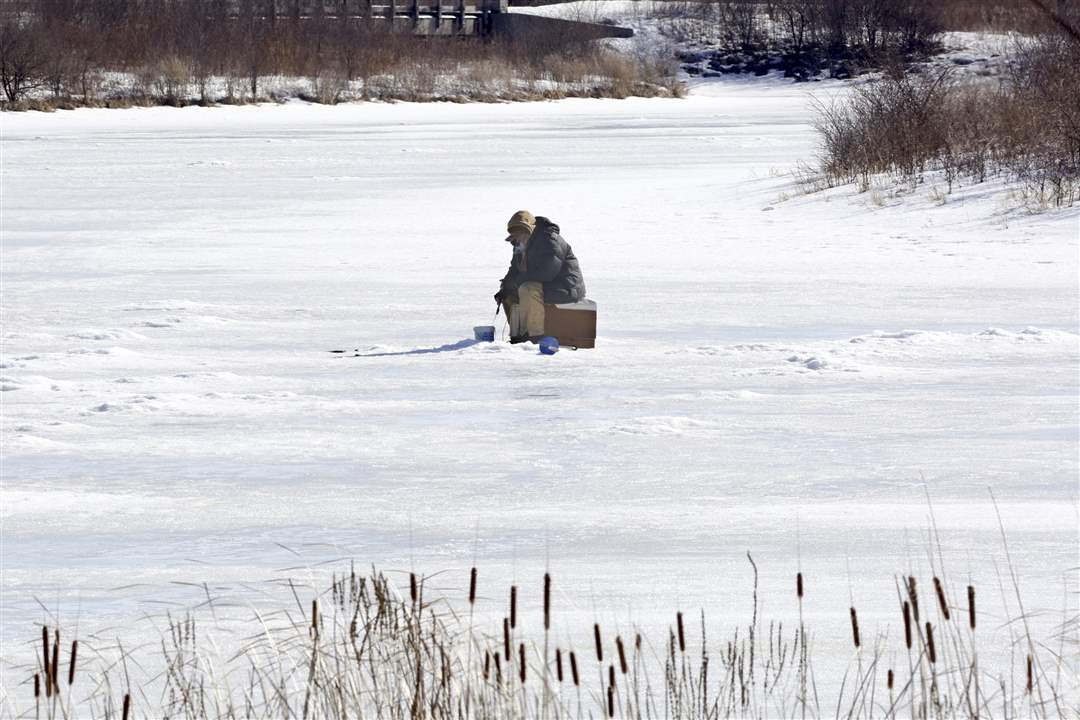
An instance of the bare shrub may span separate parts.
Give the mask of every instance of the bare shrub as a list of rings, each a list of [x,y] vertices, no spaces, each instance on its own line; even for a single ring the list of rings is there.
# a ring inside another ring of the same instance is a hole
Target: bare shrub
[[[772,6],[772,17],[776,22],[774,31],[780,33],[781,42],[785,42],[796,52],[800,52],[808,44],[814,41],[819,22],[820,13],[818,3],[813,0],[777,0]]]
[[[182,100],[192,79],[192,66],[188,60],[177,55],[171,55],[161,59],[154,68],[153,88],[157,95],[169,104],[176,104]]]
[[[347,78],[340,68],[330,66],[320,68],[311,78],[313,98],[316,102],[323,104],[336,104],[341,101],[348,91],[349,85]]]
[[[981,182],[998,174],[1020,181],[1035,195],[1057,205],[1072,204],[1080,195],[1080,46],[1060,36],[1047,36],[1038,41],[1018,45],[1011,75],[1002,84],[979,81],[956,82],[947,71],[910,75],[896,69],[878,81],[855,89],[847,99],[831,105],[818,105],[816,126],[823,144],[822,171],[836,182],[860,181],[866,187],[871,176],[885,174],[914,182],[930,171],[941,171],[950,192],[957,181]]]
[[[8,102],[15,102],[21,99],[30,91],[45,84],[45,58],[41,50],[39,31],[37,24],[23,22],[16,18],[9,18],[0,24],[0,84]]]
[[[906,52],[916,52],[929,47],[933,44],[936,37],[943,30],[941,4],[921,0],[893,0],[891,9],[884,14],[890,27],[897,35],[899,48]]]
[[[830,105],[819,104],[816,125],[824,147],[824,169],[827,174],[845,181],[880,173],[894,172],[905,177],[912,177],[922,172],[943,140],[942,104],[941,98],[951,86],[948,71],[941,71],[933,75],[909,75],[897,68],[878,82],[855,88],[849,98]]]
[[[758,46],[763,39],[759,17],[759,3],[753,0],[719,0],[717,4],[717,18],[721,40],[728,47],[749,51]]]

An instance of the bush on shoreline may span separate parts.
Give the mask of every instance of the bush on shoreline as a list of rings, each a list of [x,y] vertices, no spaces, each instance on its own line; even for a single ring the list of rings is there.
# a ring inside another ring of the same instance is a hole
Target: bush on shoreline
[[[1008,74],[1001,80],[970,79],[958,82],[947,69],[912,73],[895,66],[880,79],[855,88],[850,96],[832,105],[819,104],[816,124],[823,143],[821,170],[832,183],[860,182],[867,189],[873,176],[882,175],[916,183],[928,172],[941,173],[949,192],[959,182],[977,183],[1000,176],[1021,182],[1033,206],[1068,206],[1080,199],[1080,43],[1063,34],[1049,34],[1017,44]]]
[[[242,4],[240,15],[231,14],[229,0],[174,0],[168,3],[100,0],[27,0],[19,11],[0,9],[0,75],[5,109],[47,109],[82,106],[175,105],[254,102],[294,97],[327,104],[350,100],[521,100],[573,96],[625,97],[631,95],[672,95],[680,93],[671,61],[653,52],[645,61],[620,55],[603,45],[552,33],[521,39],[427,38],[390,30],[382,21],[355,17],[341,19],[317,14],[302,19],[271,19],[252,12],[252,3]]]

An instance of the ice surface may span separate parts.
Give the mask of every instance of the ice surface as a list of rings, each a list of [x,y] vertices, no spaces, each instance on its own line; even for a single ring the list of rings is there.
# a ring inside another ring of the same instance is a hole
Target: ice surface
[[[555,576],[557,619],[565,634],[584,633],[593,619],[655,629],[670,624],[675,610],[704,608],[724,628],[748,620],[751,550],[759,566],[766,615],[791,617],[797,567],[807,575],[807,607],[834,683],[849,659],[847,606],[855,601],[865,628],[896,629],[894,572],[928,573],[928,492],[934,503],[944,559],[957,584],[975,582],[997,621],[1017,611],[996,592],[1005,559],[988,487],[998,498],[1027,607],[1040,631],[1054,627],[1079,596],[1065,593],[1077,551],[1078,214],[1075,209],[1033,215],[1016,211],[1001,184],[961,189],[939,207],[926,186],[882,203],[848,188],[803,197],[787,173],[816,153],[807,86],[738,80],[700,86],[685,100],[570,101],[509,105],[304,105],[3,114],[3,520],[2,656],[27,663],[43,604],[83,627],[138,636],[150,616],[203,601],[207,592],[241,606],[263,601],[271,578],[326,576],[346,557],[396,570],[441,571],[440,586],[460,594],[474,560],[480,568],[483,607],[495,614],[512,577],[534,605],[545,566]],[[504,222],[523,207],[558,221],[579,258],[599,314],[597,349],[541,357],[534,348],[469,342],[472,326],[491,322],[493,293],[508,261]]]

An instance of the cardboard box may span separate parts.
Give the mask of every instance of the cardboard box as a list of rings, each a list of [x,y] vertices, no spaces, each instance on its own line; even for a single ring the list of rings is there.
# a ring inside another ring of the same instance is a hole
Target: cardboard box
[[[561,346],[580,348],[595,348],[597,307],[595,302],[587,299],[576,303],[558,304],[545,304],[545,334],[555,337]]]

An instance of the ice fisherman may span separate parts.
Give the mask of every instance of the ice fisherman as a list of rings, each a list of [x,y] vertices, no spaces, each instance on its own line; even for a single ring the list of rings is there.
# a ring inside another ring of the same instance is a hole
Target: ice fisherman
[[[510,219],[507,226],[509,235],[504,239],[513,245],[513,255],[508,272],[502,280],[500,290],[494,297],[503,308],[510,325],[510,343],[519,343],[527,341],[536,342],[544,335],[545,317],[545,303],[556,304],[577,302],[585,298],[586,288],[579,263],[570,246],[559,234],[560,227],[545,217],[534,217],[529,211],[517,211]]]

